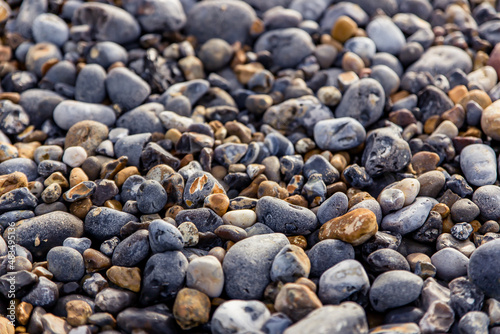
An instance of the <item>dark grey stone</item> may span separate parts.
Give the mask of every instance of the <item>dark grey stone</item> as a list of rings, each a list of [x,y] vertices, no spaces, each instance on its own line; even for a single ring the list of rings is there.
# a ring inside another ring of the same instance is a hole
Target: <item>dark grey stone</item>
[[[113,265],[119,266],[132,267],[136,266],[142,261],[148,257],[149,251],[149,232],[146,230],[139,230],[134,233],[120,242],[115,249],[113,253],[112,260]]]
[[[100,207],[90,210],[85,219],[85,233],[89,236],[98,240],[99,241],[103,241],[120,235],[120,229],[126,224],[131,221],[134,222],[138,222],[138,219],[134,215],[124,212],[105,207]]]
[[[48,270],[54,275],[54,279],[61,282],[79,281],[85,273],[85,267],[83,257],[78,250],[70,247],[60,246],[51,249],[47,254]]]
[[[379,275],[372,284],[369,297],[372,307],[379,312],[383,312],[389,309],[409,304],[418,298],[421,292],[423,285],[423,280],[418,276],[408,271],[398,270],[393,270]]]
[[[173,225],[165,221],[160,219],[156,219],[151,222],[148,228],[149,234],[149,242],[151,249],[153,253],[162,253],[166,251],[180,250],[183,249],[183,238],[179,230]]]

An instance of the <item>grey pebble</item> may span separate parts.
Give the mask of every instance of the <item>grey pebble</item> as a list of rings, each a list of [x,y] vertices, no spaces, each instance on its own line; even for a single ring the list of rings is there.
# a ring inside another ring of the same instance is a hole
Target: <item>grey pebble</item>
[[[81,254],[87,249],[91,247],[91,245],[92,241],[88,238],[87,237],[77,238],[70,237],[66,239],[65,239],[63,243],[63,246],[72,248],[76,250]]]
[[[213,210],[206,208],[200,208],[196,209],[191,209],[183,210],[176,215],[175,220],[178,226],[184,222],[191,222],[197,227],[198,231],[203,233],[208,232],[212,232],[219,226],[223,225],[223,221],[221,217],[216,214]]]
[[[243,333],[260,333],[260,329],[269,319],[271,315],[265,304],[257,300],[231,300],[219,306],[214,313],[211,322],[212,334],[227,334],[235,331]]]
[[[72,126],[81,121],[91,120],[99,122],[109,126],[114,125],[116,118],[114,111],[110,107],[98,104],[67,100],[58,104],[54,110],[53,117],[56,124],[61,128],[68,131]]]
[[[372,284],[369,296],[372,307],[378,312],[382,312],[388,309],[406,305],[412,302],[418,298],[421,292],[423,285],[423,280],[418,276],[408,271],[396,270],[392,270],[384,273],[378,276]]]
[[[403,47],[406,41],[404,35],[398,27],[392,21],[389,17],[385,16],[378,16],[369,23],[366,28],[367,35],[374,41],[379,52],[386,52],[394,55],[398,55],[400,51]]]
[[[437,271],[437,276],[442,279],[449,281],[460,276],[467,275],[467,270],[469,263],[469,259],[463,254],[457,250],[453,248],[444,248],[435,253],[431,258],[432,264],[436,267]]]
[[[477,186],[492,185],[497,179],[497,163],[495,153],[492,148],[483,144],[472,144],[463,148],[460,154],[460,166],[468,183]]]
[[[51,250],[47,253],[48,270],[54,275],[54,279],[58,281],[65,282],[77,281],[81,279],[85,273],[85,269],[83,257],[78,250],[70,247],[62,246],[51,248]]]
[[[139,187],[137,191],[136,202],[137,200],[138,209],[143,213],[147,214],[151,214],[156,213],[163,209],[163,208],[167,202],[167,194],[165,190],[162,185],[158,182],[154,180],[145,180]]]
[[[151,93],[151,88],[144,80],[131,71],[125,68],[119,67],[110,71],[107,76],[105,82],[108,95],[112,102],[119,105],[123,109],[128,110],[132,109],[140,105]]]
[[[120,266],[131,267],[135,266],[145,259],[146,259],[149,253],[149,232],[146,230],[139,230],[134,233],[120,242],[113,252],[112,261],[113,265]]]
[[[337,151],[347,150],[358,146],[363,143],[366,137],[366,132],[363,126],[356,120],[350,117],[343,117],[335,119],[324,120],[317,123],[314,128],[314,139],[319,148],[324,150]]]
[[[481,216],[489,220],[496,220],[500,218],[500,187],[493,185],[488,185],[477,188],[472,197],[473,202],[479,207]]]
[[[91,209],[85,218],[85,233],[89,236],[98,240],[103,241],[120,235],[120,231],[123,226],[129,222],[138,222],[138,219],[134,215],[105,207],[99,207],[97,208]]]
[[[106,95],[105,78],[106,80],[106,72],[100,65],[96,64],[88,64],[82,68],[78,74],[76,81],[75,88],[75,99],[78,101],[90,103],[101,103],[105,99]]]
[[[496,265],[500,252],[500,240],[497,239],[486,243],[477,248],[475,252],[471,256],[468,271],[468,275],[471,281],[483,291],[486,295],[496,299],[500,298],[500,287],[498,283],[498,278],[500,275],[500,267]]]
[[[414,231],[422,226],[425,222],[432,208],[437,202],[435,199],[427,197],[417,197],[415,201],[410,205],[387,215],[382,219],[381,228],[385,230],[395,232],[403,235]]]
[[[410,266],[408,262],[405,257],[398,252],[388,248],[377,250],[369,255],[366,260],[370,267],[370,269],[377,273],[381,273],[393,270],[405,270],[410,271]]]
[[[151,249],[153,253],[162,253],[166,251],[179,250],[183,249],[183,239],[181,234],[177,228],[173,225],[165,221],[160,219],[156,219],[151,222],[148,228],[149,234],[149,242]]]
[[[105,288],[96,295],[95,300],[95,304],[100,310],[104,312],[108,312],[114,315],[118,314],[122,310],[129,306],[133,305],[136,299],[136,295],[132,292],[127,290],[123,290],[112,288]]]

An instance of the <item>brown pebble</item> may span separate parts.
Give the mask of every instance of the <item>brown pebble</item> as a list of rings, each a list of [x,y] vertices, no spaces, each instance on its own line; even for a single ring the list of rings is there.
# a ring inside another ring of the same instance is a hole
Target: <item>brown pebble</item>
[[[16,318],[19,324],[23,325],[27,324],[31,315],[32,309],[33,311],[33,305],[29,303],[25,302],[20,302],[16,307]]]
[[[71,327],[65,320],[50,313],[46,313],[48,314],[44,314],[41,318],[41,322],[43,326],[44,332],[44,334],[67,334],[71,329]]]
[[[250,128],[239,122],[235,121],[230,121],[225,123],[225,127],[227,130],[228,135],[234,135],[238,137],[241,141],[243,143],[250,143],[250,142],[252,138],[252,133]]]
[[[330,239],[338,239],[350,243],[354,246],[357,246],[362,244],[374,235],[378,230],[378,226],[375,215],[371,210],[360,208],[347,213],[344,215],[333,219],[321,226],[319,234],[319,240]]]
[[[265,196],[269,196],[274,197],[281,199],[285,199],[288,195],[288,191],[277,183],[273,181],[263,181],[263,182],[259,184],[258,190],[257,192],[257,196],[259,199]]]
[[[335,193],[338,192],[347,193],[347,186],[345,182],[340,181],[327,186],[327,197],[329,197]]]
[[[321,302],[315,293],[311,291],[311,289],[302,284],[288,283],[282,287],[277,296],[274,305],[276,311],[283,313],[295,322],[301,320],[314,310],[323,306]]]
[[[343,15],[339,17],[332,28],[331,32],[331,36],[336,40],[343,43],[353,36],[354,36],[358,28],[357,23],[352,19],[348,16]]]
[[[434,131],[440,123],[441,121],[441,119],[439,115],[432,115],[434,116],[430,116],[424,124],[424,133],[426,134],[430,134],[434,132]]]
[[[237,226],[231,225],[221,225],[214,230],[214,233],[219,237],[224,240],[230,240],[236,243],[237,242],[242,240],[246,238],[248,236],[247,235],[246,231],[242,228]]]
[[[431,210],[431,211],[435,211],[440,214],[441,218],[444,219],[449,216],[450,212],[450,209],[446,204],[442,203],[437,203]]]
[[[18,158],[19,156],[18,148],[16,146],[6,143],[4,143],[0,142],[0,163],[11,159]]]
[[[73,168],[70,174],[69,180],[69,184],[70,188],[71,188],[85,181],[89,181],[89,179],[85,172],[84,172],[82,168],[76,167],[78,168]]]
[[[204,203],[204,207],[212,209],[217,215],[222,216],[226,213],[229,207],[229,199],[226,194],[221,193],[217,193],[215,194],[211,194],[205,198]]]
[[[89,157],[95,155],[95,151],[101,142],[108,138],[109,131],[107,126],[103,124],[96,121],[88,120],[84,120],[86,121],[81,121],[73,125],[68,131],[65,138],[65,149],[69,147],[76,146],[80,146],[84,148],[87,153]]]
[[[102,165],[100,173],[100,178],[103,179],[108,179],[113,180],[116,175],[119,171],[123,170],[126,166],[128,161],[128,157],[124,156],[122,156],[115,160],[113,160]]]
[[[109,200],[106,200],[103,205],[105,207],[107,207],[116,210],[121,211],[122,209],[123,208],[121,203],[120,202],[120,201],[113,199]]]
[[[450,109],[446,111],[441,115],[441,119],[444,120],[448,120],[452,122],[457,128],[461,128],[463,125],[465,121],[466,113],[464,109],[460,104],[456,104],[455,106]]]
[[[19,104],[20,100],[20,94],[16,92],[4,92],[0,93],[0,100],[9,100],[14,103],[17,104]]]
[[[84,219],[90,210],[92,206],[92,201],[88,198],[84,198],[84,199],[71,203],[70,208],[70,212],[74,215],[81,219]]]
[[[27,178],[25,174],[21,172],[13,172],[13,173],[5,175],[0,175],[0,196],[6,193],[18,188],[26,187],[28,186],[28,182]]]
[[[317,289],[317,285],[311,280],[309,278],[303,277],[299,277],[295,282],[295,284],[299,284],[303,285],[307,287],[314,293],[316,293]]]
[[[476,89],[469,92],[457,102],[466,110],[468,101],[474,101],[478,103],[483,109],[488,107],[488,106],[492,104],[492,103],[491,99],[487,93],[481,90]]]
[[[257,198],[258,194],[258,190],[261,183],[269,180],[268,179],[264,174],[261,174],[256,177],[255,178],[248,187],[242,190],[239,195],[241,196],[253,198]]]
[[[197,290],[188,288],[183,288],[178,293],[175,300],[173,308],[173,313],[176,321],[183,330],[187,330],[209,322],[210,306],[211,305],[209,297],[203,293]]]
[[[411,164],[416,173],[419,175],[436,169],[439,163],[440,159],[439,155],[433,152],[422,151],[417,153],[413,156],[411,160]]]
[[[308,201],[301,195],[295,195],[285,198],[284,200],[289,203],[295,205],[307,208],[308,206]]]
[[[175,219],[175,218],[179,212],[183,210],[183,207],[179,205],[175,205],[171,207],[166,211],[166,213],[165,217],[169,217],[170,218]]]
[[[389,113],[389,121],[390,121],[404,128],[405,127],[411,124],[413,124],[417,122],[416,118],[415,117],[412,112],[407,109],[401,109]]]
[[[409,254],[406,258],[409,264],[412,271],[415,271],[415,268],[418,262],[422,262],[431,263],[431,260],[429,256],[425,254],[421,253],[411,253],[413,254]]]
[[[111,259],[100,252],[91,248],[88,248],[83,253],[83,257],[86,269],[88,273],[92,273],[107,269],[107,268],[111,267]]]
[[[444,219],[443,220],[443,226],[442,233],[451,233],[451,229],[454,225],[454,223],[451,218],[451,215],[450,215]]]
[[[219,260],[219,262],[223,263],[223,262],[226,252],[224,249],[224,248],[218,246],[213,248],[208,252],[208,255],[211,255],[215,257]]]
[[[459,101],[468,93],[468,90],[466,86],[464,85],[458,85],[448,91],[448,95],[453,102],[454,103],[456,104]]]
[[[347,72],[348,71],[352,71],[358,74],[362,71],[361,70],[365,67],[365,65],[362,59],[356,54],[352,52],[348,51],[344,55],[342,59],[342,69]]]
[[[375,200],[369,193],[365,192],[360,192],[356,194],[349,198],[348,205],[348,207],[351,208],[356,205],[365,200]]]
[[[39,277],[44,277],[50,280],[53,278],[53,274],[45,268],[41,266],[40,266],[33,268],[32,273],[33,273]]]
[[[21,159],[22,158],[34,159],[34,153],[37,147],[41,146],[41,142],[35,141],[30,143],[25,143],[19,142],[14,144],[18,151],[18,155]]]
[[[62,188],[66,188],[69,187],[69,182],[61,172],[53,172],[49,177],[45,179],[43,183],[46,187],[54,183],[55,183],[59,184]]]
[[[70,325],[75,327],[85,325],[89,316],[93,314],[92,309],[88,303],[82,300],[71,300],[66,303],[67,318],[66,319]]]
[[[15,329],[11,322],[6,318],[2,316],[0,318],[0,333],[5,334],[13,334],[15,333]]]
[[[291,236],[287,237],[291,245],[294,245],[299,247],[303,249],[306,249],[307,247],[307,240],[304,236],[300,235],[298,236]]]
[[[136,267],[132,268],[123,267],[117,266],[113,266],[106,271],[106,275],[111,282],[120,287],[126,289],[130,290],[134,292],[139,292],[141,287],[141,273],[140,269]]]

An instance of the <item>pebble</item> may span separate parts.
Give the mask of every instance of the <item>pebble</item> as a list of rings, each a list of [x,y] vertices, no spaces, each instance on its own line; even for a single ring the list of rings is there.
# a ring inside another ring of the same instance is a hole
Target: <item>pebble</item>
[[[286,329],[284,333],[287,334],[297,334],[307,332],[320,332],[322,331],[334,334],[346,333],[353,330],[360,333],[364,333],[368,332],[368,326],[365,313],[362,307],[353,302],[345,302],[339,305],[329,305],[319,308],[312,312],[305,318]]]
[[[100,241],[103,241],[119,235],[122,227],[130,221],[137,222],[138,220],[134,215],[105,207],[98,207],[89,211],[85,218],[85,233],[94,238]]]
[[[493,262],[500,250],[500,240],[493,240],[477,248],[475,252],[471,255],[468,270],[468,275],[473,283],[477,286],[488,296],[498,299],[500,295],[500,291],[497,282],[499,273],[497,267],[491,263]]]
[[[84,263],[82,255],[76,250],[72,248],[63,246],[59,246],[51,249],[47,254],[48,270],[53,274],[55,279],[62,282],[66,282],[77,281],[83,277],[84,273]]]
[[[455,315],[453,311],[450,306],[446,303],[441,301],[434,301],[429,307],[427,311],[424,315],[419,322],[419,326],[422,332],[426,333],[441,332],[447,332],[452,325],[455,319]]]
[[[459,322],[458,327],[460,333],[488,333],[489,318],[487,314],[482,312],[477,311],[473,311],[468,313],[461,318]]]
[[[349,117],[343,117],[335,119],[319,121],[315,126],[314,131],[315,141],[320,149],[334,151],[338,151],[347,150],[358,146],[363,143],[366,137],[366,133],[364,128],[356,119]]]
[[[491,185],[488,185],[477,188],[472,197],[473,202],[478,206],[480,210],[480,214],[486,219],[497,220],[500,216],[500,210],[498,205],[497,205],[500,200],[500,188],[497,186]]]
[[[343,215],[347,213],[348,207],[348,199],[346,195],[341,192],[337,192],[331,196],[319,206],[319,208],[317,211],[317,217],[319,221],[322,225],[330,220],[338,217]]]
[[[107,126],[113,125],[116,119],[114,112],[111,108],[98,104],[67,100],[58,104],[54,111],[53,117],[56,124],[61,128],[68,131],[74,125],[82,121],[97,121]]]
[[[366,272],[359,262],[353,259],[345,259],[324,272],[320,277],[318,295],[324,304],[332,304],[337,305],[346,300],[357,302],[362,305],[366,305],[367,303],[370,286],[369,280]]]
[[[465,51],[457,49],[458,48],[448,45],[440,45],[431,47],[423,54],[421,58],[410,66],[407,70],[407,72],[418,72],[427,71],[433,76],[441,74],[446,75],[454,69],[459,69],[466,73],[470,72],[472,68],[472,61]]]
[[[423,284],[423,280],[416,275],[407,271],[399,270],[393,270],[380,274],[371,285],[369,296],[371,305],[377,312],[382,312],[388,309],[405,305],[410,303],[417,299],[422,290]]]
[[[370,269],[377,273],[381,273],[390,271],[395,270],[405,270],[410,271],[410,266],[404,256],[394,250],[386,248],[388,249],[380,249],[372,253],[367,257],[366,261],[370,265]]]
[[[472,144],[474,145],[469,145],[462,150],[460,156],[460,166],[468,183],[477,186],[491,185],[497,180],[497,165],[494,151],[489,147],[483,144]]]
[[[457,316],[461,317],[470,312],[477,311],[481,310],[483,304],[484,296],[483,292],[481,290],[465,277],[460,277],[453,280],[449,283],[450,293],[450,305],[454,310]]]
[[[137,201],[138,208],[142,213],[149,214],[156,213],[162,209],[167,202],[167,194],[165,190],[160,183],[154,180],[147,180],[142,183],[139,187],[137,191],[136,201]]]
[[[287,283],[294,283],[298,277],[308,277],[311,269],[311,263],[308,257],[302,248],[294,245],[287,245],[281,249],[274,259],[271,267],[270,276],[272,281],[279,281]]]
[[[173,314],[178,325],[184,330],[190,329],[208,322],[210,313],[210,300],[207,295],[194,289],[184,288],[178,292],[173,308]]]
[[[367,35],[373,40],[379,52],[386,52],[394,55],[398,55],[405,43],[405,39],[404,35],[401,31],[392,21],[389,17],[385,16],[379,16],[374,19],[367,25],[366,30]]]
[[[215,310],[211,322],[212,333],[217,334],[221,334],[236,330],[237,331],[259,331],[261,328],[271,316],[271,315],[265,304],[256,300],[231,300],[222,304]]]
[[[224,275],[221,263],[215,256],[209,255],[207,256],[199,257],[192,260],[187,267],[186,278],[186,286],[190,288],[196,289],[204,293],[211,298],[215,298],[220,296],[223,290],[224,284]]]
[[[349,88],[344,94],[342,99],[335,112],[335,118],[352,117],[362,125],[366,127],[376,122],[382,115],[385,98],[385,94],[383,88],[379,82],[370,78],[364,78],[353,84]]]
[[[275,300],[274,307],[277,311],[286,315],[293,321],[298,321],[304,318],[312,311],[321,307],[322,303],[321,302],[313,291],[304,285],[293,283],[286,283],[280,290]]]
[[[333,219],[322,225],[319,234],[320,240],[329,239],[338,239],[356,246],[361,245],[374,235],[378,230],[378,226],[375,214],[371,210],[360,208],[347,213],[344,215]]]
[[[280,252],[282,248],[289,244],[288,239],[282,234],[276,232],[271,234],[257,235],[249,237],[237,243],[229,249],[224,259],[223,266],[225,281],[225,291],[232,299],[254,299],[262,296],[265,288],[271,281],[270,272],[274,258]]]
[[[434,254],[431,258],[432,264],[436,267],[437,271],[437,276],[441,279],[449,281],[457,277],[466,275],[468,270],[469,260],[466,256],[457,250],[453,248],[443,248]]]
[[[90,64],[83,67],[78,74],[75,85],[75,100],[83,102],[92,103],[101,103],[106,97],[106,90],[105,86],[106,74],[105,70],[100,65],[96,64]]]
[[[437,201],[428,197],[417,197],[415,201],[412,204],[397,211],[389,214],[384,217],[381,224],[382,229],[398,233],[403,235],[416,230],[424,224],[430,211],[437,203]]]

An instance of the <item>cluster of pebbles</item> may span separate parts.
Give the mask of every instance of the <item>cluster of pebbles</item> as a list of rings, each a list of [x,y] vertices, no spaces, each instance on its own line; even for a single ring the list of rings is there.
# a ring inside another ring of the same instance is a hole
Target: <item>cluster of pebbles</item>
[[[245,0],[131,0],[92,2],[73,0],[0,0],[1,43],[0,48],[0,219],[0,333],[60,334],[229,333],[301,334],[306,333],[423,333],[500,334],[500,188],[498,180],[500,129],[500,7],[492,0]]]

